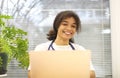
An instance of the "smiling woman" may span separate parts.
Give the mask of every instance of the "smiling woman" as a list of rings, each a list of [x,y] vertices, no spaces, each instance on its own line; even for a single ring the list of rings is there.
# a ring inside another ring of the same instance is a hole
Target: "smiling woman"
[[[35,51],[46,50],[85,50],[84,47],[83,47],[79,45],[74,43],[73,38],[75,33],[80,31],[78,30],[81,29],[81,25],[80,20],[78,16],[75,12],[71,11],[63,11],[59,13],[58,14],[55,19],[53,25],[53,30],[49,30],[51,31],[46,35],[48,36],[48,40],[50,40],[49,42],[43,43],[39,45],[35,48]],[[91,65],[90,72],[90,78],[95,78],[95,74],[94,69],[91,61],[90,64]],[[29,78],[30,78],[30,66],[29,68]]]
[[[72,17],[67,18],[62,21],[59,28],[57,33],[57,36],[55,42],[58,43],[59,46],[60,44],[68,45],[69,42],[67,42],[65,43],[65,41],[69,41],[69,39],[71,39],[74,35],[76,31],[76,27],[78,27],[76,26],[75,19]],[[60,41],[64,41],[63,43],[60,42]],[[59,41],[59,40],[61,40]]]
[[[55,38],[59,36],[57,35],[60,30],[57,29],[64,27],[65,28],[68,28],[63,30],[66,31],[66,30],[69,31],[67,29],[70,28],[75,31],[73,32],[76,33],[74,32],[79,32],[79,31],[81,28],[81,23],[79,18],[77,14],[72,11],[63,11],[59,13],[58,14],[55,19],[53,25],[53,30],[50,31],[48,35],[47,33],[48,37],[48,40],[54,40],[58,38]],[[73,42],[72,37],[68,40],[71,42]]]

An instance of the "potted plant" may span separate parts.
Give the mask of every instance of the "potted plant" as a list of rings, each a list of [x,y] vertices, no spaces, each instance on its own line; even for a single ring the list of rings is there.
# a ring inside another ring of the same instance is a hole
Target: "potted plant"
[[[0,75],[3,74],[5,74],[7,71],[7,66],[8,58],[7,54],[3,52],[4,53],[0,52]]]
[[[10,19],[13,17],[6,15],[0,15],[0,74],[5,74],[7,71],[7,67],[6,63],[7,64],[14,58],[19,62],[21,67],[26,68],[28,67],[29,63],[29,58],[27,50],[28,50],[28,40],[26,36],[27,36],[27,32],[26,32],[23,30],[14,26],[15,25],[11,26],[7,25],[5,21],[6,20]]]

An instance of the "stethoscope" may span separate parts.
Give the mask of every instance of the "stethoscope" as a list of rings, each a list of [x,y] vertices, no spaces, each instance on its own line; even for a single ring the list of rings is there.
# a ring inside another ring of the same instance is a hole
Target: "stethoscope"
[[[53,46],[52,46],[54,42],[54,39],[49,46],[48,49],[49,51],[51,47],[52,50],[55,50]],[[69,42],[70,47],[71,45],[72,50],[75,50],[74,46]]]

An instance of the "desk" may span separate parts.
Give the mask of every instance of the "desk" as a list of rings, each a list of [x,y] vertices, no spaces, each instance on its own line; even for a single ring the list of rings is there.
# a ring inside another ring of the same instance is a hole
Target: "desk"
[[[1,76],[0,74],[0,78],[3,78],[7,76],[7,74],[2,74]]]

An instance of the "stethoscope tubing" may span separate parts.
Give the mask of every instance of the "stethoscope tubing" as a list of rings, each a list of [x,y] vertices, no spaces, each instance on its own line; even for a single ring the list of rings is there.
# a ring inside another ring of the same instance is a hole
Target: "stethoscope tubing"
[[[54,42],[54,39],[49,46],[48,49],[49,51],[51,47],[52,50],[55,50],[53,46],[52,46]],[[75,50],[74,46],[69,42],[70,47],[71,45],[72,50]]]

